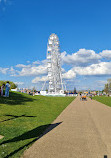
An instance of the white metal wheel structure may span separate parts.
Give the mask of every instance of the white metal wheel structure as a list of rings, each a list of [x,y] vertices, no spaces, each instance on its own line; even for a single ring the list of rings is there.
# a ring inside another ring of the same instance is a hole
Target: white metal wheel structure
[[[61,65],[61,56],[60,52],[59,39],[57,35],[53,33],[54,34],[51,34],[48,40],[47,48],[47,52],[48,68],[48,72],[49,86],[48,93],[51,94],[62,94],[64,93],[62,80]]]

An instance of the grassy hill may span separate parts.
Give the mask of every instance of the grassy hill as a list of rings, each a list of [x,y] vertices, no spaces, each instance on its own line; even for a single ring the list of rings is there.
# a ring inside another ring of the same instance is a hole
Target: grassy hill
[[[9,98],[0,97],[0,135],[3,135],[4,137],[0,142],[0,158],[19,158],[25,149],[31,145],[34,141],[36,141],[40,134],[54,121],[57,117],[74,99],[74,97],[54,97],[34,96],[34,97],[29,95],[20,93],[14,93],[16,92],[12,93],[11,93]]]
[[[111,97],[103,96],[96,96],[94,97],[93,98],[93,99],[98,101],[111,107]]]

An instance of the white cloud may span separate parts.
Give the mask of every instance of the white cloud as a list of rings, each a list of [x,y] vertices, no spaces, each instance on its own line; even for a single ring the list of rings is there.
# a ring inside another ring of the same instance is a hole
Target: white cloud
[[[62,73],[65,72],[65,69],[63,68],[61,68]]]
[[[67,52],[65,51],[61,53],[61,58],[63,59],[67,54]]]
[[[100,85],[100,84],[104,85],[108,82],[103,80],[99,80],[94,83],[96,83]]]
[[[61,57],[63,61],[63,63],[70,64],[68,65],[83,66],[87,66],[89,64],[95,63],[99,63],[101,58],[101,57],[100,55],[95,53],[96,52],[92,50],[80,49],[79,50],[79,51],[70,55],[65,52],[61,53]]]
[[[47,76],[43,76],[41,77],[37,77],[32,80],[32,83],[35,83],[48,81],[48,77]]]
[[[63,79],[72,79],[76,77],[76,73],[72,70],[69,70],[69,71],[63,74]]]
[[[40,64],[40,61],[36,61],[32,63],[35,65],[38,64],[36,65]]]
[[[99,54],[103,57],[101,58],[111,59],[111,50],[104,50]]]
[[[39,76],[46,74],[47,74],[47,60],[42,60],[44,61],[36,61],[31,64],[27,65],[22,64],[18,64],[15,66],[15,70],[12,66],[10,69],[10,75],[13,76],[37,76],[41,75]],[[41,65],[36,65],[36,64],[40,64]],[[27,61],[28,63],[31,61]],[[62,69],[63,71],[65,70],[63,69]],[[17,68],[19,69],[16,69]]]
[[[47,65],[47,61],[48,63],[47,59],[43,60],[42,59],[41,64]]]
[[[21,69],[23,70],[19,71],[18,72],[18,76],[34,76],[43,75],[47,73],[47,66],[43,65],[38,65],[40,66],[25,67]]]
[[[91,65],[86,67],[82,67],[78,66],[79,67],[74,67],[65,73],[63,75],[63,79],[68,79],[70,80],[75,78],[77,74],[80,75],[91,75],[89,76],[94,75],[111,75],[111,62],[102,62],[97,64],[93,64]],[[100,83],[105,83],[105,81],[98,81],[99,83],[102,82]]]
[[[89,65],[91,66],[83,67],[74,67],[73,70],[76,74],[83,75],[111,75],[111,62],[100,62],[102,63],[95,64]]]
[[[0,67],[0,73],[5,74],[7,74],[9,69],[10,68],[4,68]]]
[[[36,61],[29,65],[19,64],[15,66],[18,68],[20,69],[18,70],[16,70],[16,76],[39,76],[47,74],[47,60],[42,60],[44,61]],[[36,65],[36,64],[40,64],[41,65]]]
[[[107,82],[108,81],[101,80],[97,80],[99,81],[95,81],[95,86],[96,84],[98,88],[99,87],[104,88],[104,87]]]
[[[24,68],[31,67],[31,65],[18,64],[15,66],[18,68]]]
[[[30,63],[30,61],[27,61],[27,63]]]
[[[92,50],[80,49],[77,52],[72,54],[73,55],[68,54],[65,52],[61,53],[61,57],[64,64],[67,64],[67,66],[65,65],[61,68],[62,70],[63,82],[66,81],[68,85],[72,82],[74,83],[74,79],[75,80],[77,75],[85,75],[87,78],[87,75],[91,76],[92,75],[99,75],[97,76],[104,75],[111,75],[111,62],[107,61],[108,60],[103,60],[103,57],[109,59],[110,59],[111,55],[110,57],[111,51],[109,50],[104,50],[100,53],[99,54],[95,53],[96,52]],[[40,86],[42,84],[39,82],[43,82],[48,81],[47,72],[47,60],[44,60],[42,61],[27,62],[27,64],[26,65],[22,64],[18,64],[14,67],[6,68],[0,68],[0,72],[4,74],[10,74],[10,76],[17,76],[15,77],[22,76],[27,76],[32,77],[32,76],[36,77],[32,80],[32,83],[38,83],[38,81]],[[104,82],[100,81],[100,83],[98,80],[98,86],[100,86],[106,82]],[[20,82],[15,82],[16,84],[21,85],[25,84],[26,83]],[[70,67],[70,70],[66,71],[66,69],[69,69]],[[95,85],[97,85],[96,83]],[[104,61],[106,62],[103,62]],[[86,85],[87,87],[87,84]]]
[[[13,82],[17,85],[23,85],[25,83],[23,82]]]
[[[15,70],[12,66],[9,71],[10,75],[12,76],[16,76],[17,70]]]

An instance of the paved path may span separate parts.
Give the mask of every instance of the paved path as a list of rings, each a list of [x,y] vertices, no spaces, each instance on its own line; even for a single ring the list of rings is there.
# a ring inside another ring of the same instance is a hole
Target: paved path
[[[25,151],[23,158],[104,158],[105,155],[107,155],[107,158],[111,158],[111,108],[105,105],[95,101],[88,98],[88,101],[80,101],[80,97],[77,97],[59,116],[53,123],[53,124],[61,122],[63,122],[54,128],[49,132],[35,142],[29,149]]]

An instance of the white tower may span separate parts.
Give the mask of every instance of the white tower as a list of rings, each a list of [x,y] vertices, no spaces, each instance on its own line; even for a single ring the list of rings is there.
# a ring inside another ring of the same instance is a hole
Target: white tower
[[[51,34],[48,40],[47,51],[48,68],[48,72],[49,86],[48,93],[51,94],[57,94],[64,93],[63,88],[62,78],[61,69],[61,57],[59,43],[59,39],[57,35],[55,34]]]

